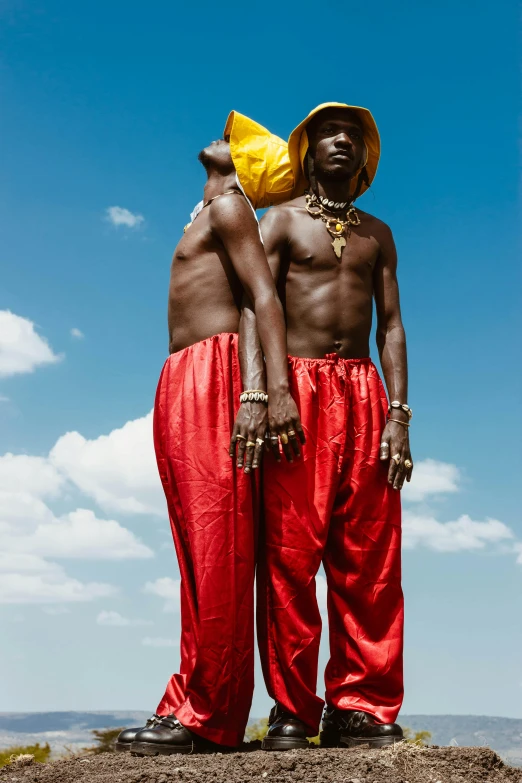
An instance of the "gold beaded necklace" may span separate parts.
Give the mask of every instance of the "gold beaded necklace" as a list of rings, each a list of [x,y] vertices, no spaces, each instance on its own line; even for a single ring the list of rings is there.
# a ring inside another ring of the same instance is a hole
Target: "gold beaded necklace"
[[[306,208],[308,212],[314,219],[320,217],[325,225],[328,232],[333,238],[332,245],[336,257],[340,259],[342,255],[342,251],[346,244],[346,237],[350,237],[351,231],[350,225],[360,225],[360,219],[352,203],[348,207],[345,220],[334,216],[328,216],[325,212],[325,208],[317,196],[312,192],[306,192]]]

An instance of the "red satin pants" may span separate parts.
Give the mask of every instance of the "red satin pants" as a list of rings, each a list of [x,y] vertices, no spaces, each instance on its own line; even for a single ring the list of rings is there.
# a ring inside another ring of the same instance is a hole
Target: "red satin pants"
[[[227,453],[241,388],[236,334],[219,334],[172,355],[166,361],[159,381],[154,412],[154,440],[159,471],[165,492],[181,577],[181,670],[172,676],[156,712],[163,715],[173,712],[182,724],[201,736],[221,744],[235,746],[242,742],[251,704],[254,684],[254,611],[253,602],[256,530],[253,510],[255,487],[252,478],[237,469]]]
[[[387,484],[387,464],[379,462],[379,449],[388,403],[375,365],[369,359],[342,360],[335,353],[323,359],[290,358],[291,392],[298,405],[307,440],[303,448],[303,457],[291,465],[268,458],[265,463],[264,484],[265,525],[258,565],[258,636],[265,679],[270,696],[306,723],[311,737],[317,734],[324,701],[316,695],[321,616],[316,597],[315,576],[322,561],[325,569],[328,588],[327,608],[329,627],[330,657],[325,673],[326,703],[340,709],[365,710],[381,722],[394,722],[403,699],[402,649],[403,645],[403,599],[401,585],[401,522],[400,495]]]

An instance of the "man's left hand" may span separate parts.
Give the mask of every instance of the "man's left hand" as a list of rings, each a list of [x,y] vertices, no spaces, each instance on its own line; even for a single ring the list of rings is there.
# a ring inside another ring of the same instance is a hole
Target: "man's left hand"
[[[410,450],[408,429],[403,424],[392,421],[388,421],[381,438],[380,453],[380,460],[383,461],[389,460],[388,481],[395,490],[401,490],[405,479],[410,482],[413,468],[413,464]]]

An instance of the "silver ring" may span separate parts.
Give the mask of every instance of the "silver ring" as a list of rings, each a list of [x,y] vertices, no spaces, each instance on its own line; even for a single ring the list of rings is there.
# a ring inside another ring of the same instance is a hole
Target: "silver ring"
[[[380,444],[380,448],[389,448],[389,444],[387,442],[383,442]]]

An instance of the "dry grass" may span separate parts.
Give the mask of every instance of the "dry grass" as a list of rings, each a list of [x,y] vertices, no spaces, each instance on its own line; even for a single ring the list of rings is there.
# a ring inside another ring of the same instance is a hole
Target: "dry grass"
[[[9,765],[22,767],[27,766],[33,763],[36,757],[33,754],[23,753],[20,754],[12,754],[9,759]]]
[[[382,750],[380,759],[383,764],[389,768],[393,768],[400,772],[406,779],[410,776],[420,779],[424,779],[428,783],[441,783],[430,765],[430,760],[433,760],[432,754],[428,753],[429,747],[420,742],[413,742],[404,740],[387,747]]]

